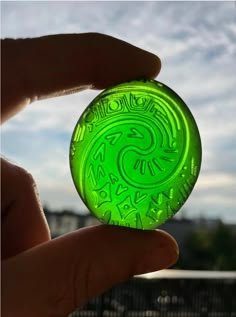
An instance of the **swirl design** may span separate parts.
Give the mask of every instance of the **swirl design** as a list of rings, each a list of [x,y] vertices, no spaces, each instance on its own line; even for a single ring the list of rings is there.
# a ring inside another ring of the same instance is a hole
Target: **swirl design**
[[[149,229],[155,228],[172,216],[184,204],[196,181],[200,166],[201,154],[201,146],[197,128],[194,120],[185,104],[166,86],[157,86],[157,82],[151,81],[145,83],[138,81],[120,85],[115,89],[105,91],[92,102],[80,119],[73,134],[71,145],[71,170],[75,185],[83,200],[88,207],[102,222],[136,228]],[[195,135],[195,141],[190,143],[191,135]]]

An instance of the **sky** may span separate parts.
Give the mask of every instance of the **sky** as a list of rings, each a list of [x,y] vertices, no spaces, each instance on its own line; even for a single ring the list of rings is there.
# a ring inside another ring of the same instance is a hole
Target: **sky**
[[[201,173],[193,191],[183,208],[176,216],[219,218],[227,222],[236,223],[236,62],[236,9],[235,2],[193,2],[117,1],[99,2],[53,1],[43,2],[27,1],[17,2],[1,2],[2,18],[1,37],[23,38],[62,33],[100,32],[117,37],[158,55],[162,61],[162,70],[157,79],[175,90],[185,101],[195,118],[201,135],[203,153]],[[87,211],[74,187],[69,168],[69,145],[74,126],[85,108],[100,91],[86,91],[75,94],[36,102],[2,126],[1,135],[1,151],[4,156],[32,173],[37,183],[42,203],[55,210],[72,209],[77,212]]]

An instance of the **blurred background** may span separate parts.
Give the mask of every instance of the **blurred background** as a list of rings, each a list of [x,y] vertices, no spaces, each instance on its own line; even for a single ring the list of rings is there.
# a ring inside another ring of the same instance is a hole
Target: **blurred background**
[[[193,191],[185,205],[172,220],[162,227],[172,234],[180,244],[180,258],[173,269],[231,271],[236,270],[236,126],[236,75],[236,9],[235,2],[199,2],[111,1],[105,2],[81,1],[50,1],[46,2],[28,1],[1,1],[2,24],[1,37],[17,38],[34,37],[52,34],[67,33],[100,32],[122,39],[158,55],[162,61],[162,70],[157,79],[169,86],[181,96],[189,107],[195,118],[200,131],[203,149],[203,157],[201,173]],[[83,110],[99,92],[95,91],[85,91],[77,94],[35,102],[20,114],[4,124],[1,131],[2,155],[31,172],[35,177],[53,237],[97,222],[89,213],[77,194],[71,178],[69,166],[69,144],[74,127]],[[221,311],[231,314],[233,309],[231,304],[224,302]],[[218,298],[229,298],[236,289],[228,289],[230,295],[218,295]],[[205,316],[212,316],[207,309],[200,311]]]

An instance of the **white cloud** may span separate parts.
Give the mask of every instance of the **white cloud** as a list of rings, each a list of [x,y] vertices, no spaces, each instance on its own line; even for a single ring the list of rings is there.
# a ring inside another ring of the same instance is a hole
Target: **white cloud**
[[[235,185],[235,177],[232,175],[221,173],[215,173],[209,172],[211,173],[206,173],[200,177],[198,183],[198,187],[204,190],[207,189],[207,190],[211,189],[215,189],[225,187],[230,187]]]

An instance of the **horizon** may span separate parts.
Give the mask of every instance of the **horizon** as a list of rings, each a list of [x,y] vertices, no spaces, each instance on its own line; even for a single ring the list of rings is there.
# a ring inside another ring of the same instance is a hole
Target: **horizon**
[[[184,209],[184,212],[180,213],[178,212],[176,216],[170,218],[165,222],[164,223],[157,227],[157,229],[162,226],[170,222],[171,221],[177,222],[186,221],[201,222],[199,221],[214,222],[221,222],[225,225],[229,225],[236,226],[236,222],[232,223],[233,222],[225,222],[223,219],[219,218],[213,218],[211,217],[205,218],[204,215],[200,214],[197,216],[193,218],[194,217],[188,217],[188,215]],[[51,208],[46,204],[43,205],[44,211],[46,213],[61,214],[66,213],[78,216],[86,217],[91,216],[99,221],[94,214],[87,209],[81,210],[76,210],[64,208],[58,209],[53,209]]]

